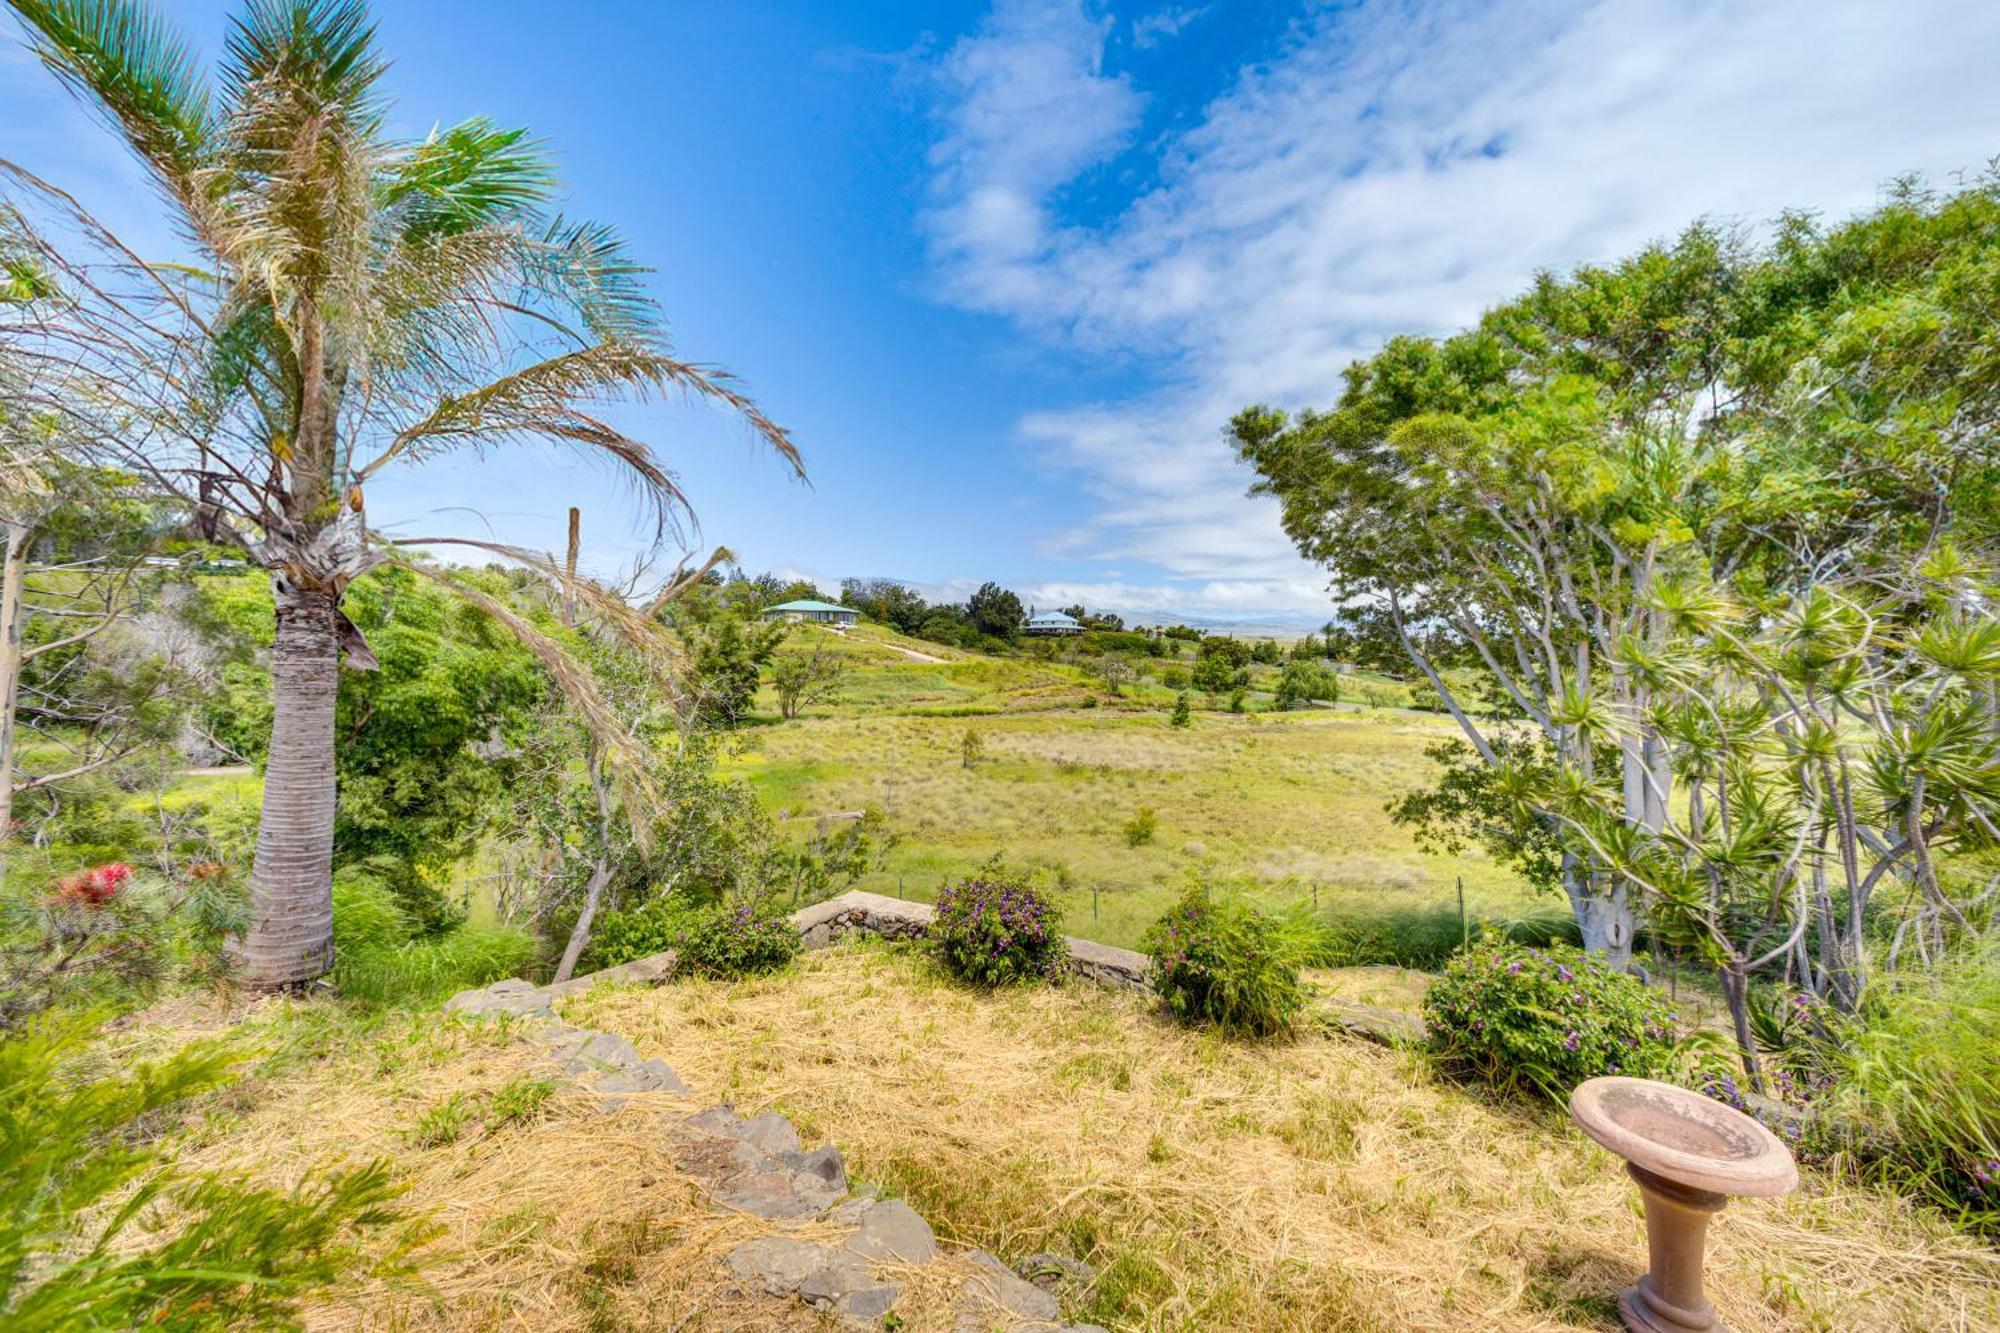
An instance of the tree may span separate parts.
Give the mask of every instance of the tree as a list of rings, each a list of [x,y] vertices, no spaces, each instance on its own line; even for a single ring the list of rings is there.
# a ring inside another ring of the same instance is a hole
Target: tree
[[[1113,654],[1106,654],[1097,658],[1092,665],[1093,672],[1104,683],[1107,690],[1115,698],[1135,676],[1135,670],[1126,658]]]
[[[1177,728],[1185,728],[1191,725],[1191,714],[1188,693],[1182,692],[1177,695],[1175,704],[1170,717],[1170,724]]]
[[[597,404],[677,391],[732,409],[796,466],[791,440],[726,378],[671,356],[633,264],[610,229],[545,214],[556,185],[548,156],[525,134],[476,118],[410,143],[391,138],[380,83],[386,67],[361,0],[256,0],[235,22],[213,81],[160,16],[128,0],[10,0],[43,63],[114,128],[152,176],[197,253],[195,265],[149,266],[61,195],[10,163],[0,168],[10,213],[54,218],[34,229],[35,253],[64,291],[56,310],[0,326],[0,344],[64,369],[34,403],[186,504],[210,530],[271,572],[277,607],[272,653],[273,725],[252,887],[253,923],[240,944],[246,978],[271,987],[317,978],[331,966],[330,874],[335,803],[335,706],[339,661],[366,670],[374,659],[340,604],[355,577],[425,538],[376,539],[366,524],[366,489],[389,468],[453,451],[549,440],[607,458],[630,474],[666,529],[683,497],[649,450],[592,410]]]
[[[846,661],[833,648],[822,633],[810,649],[802,652],[783,653],[776,656],[771,669],[772,682],[779,699],[782,716],[788,720],[795,718],[802,709],[824,698],[839,685],[848,673]]]
[[[1317,661],[1293,660],[1283,667],[1275,692],[1278,705],[1281,709],[1290,709],[1315,700],[1337,701],[1340,695],[1338,676]]]
[[[1236,682],[1237,670],[1227,653],[1204,654],[1197,659],[1192,675],[1192,682],[1195,687],[1211,694],[1218,694],[1233,688]]]
[[[986,582],[971,596],[966,607],[967,618],[978,633],[1011,642],[1018,636],[1025,618],[1024,606],[1017,595],[991,582]]]
[[[749,620],[729,609],[711,609],[680,622],[679,629],[687,654],[692,710],[704,723],[729,726],[747,716],[761,680],[761,673],[790,629],[785,623]]]
[[[1795,217],[1763,253],[1704,227],[1612,266],[1551,277],[1450,340],[1399,339],[1350,371],[1338,408],[1292,420],[1259,408],[1239,414],[1232,429],[1302,552],[1330,566],[1340,600],[1387,628],[1492,777],[1439,804],[1497,850],[1552,847],[1587,943],[1621,961],[1639,912],[1717,967],[1753,1070],[1742,996],[1752,974],[1768,968],[1842,1007],[1856,1004],[1869,929],[1892,929],[1896,948],[1940,947],[1971,920],[1926,862],[1932,838],[1968,850],[1995,837],[1980,732],[2000,732],[2000,695],[1983,683],[1995,585],[1992,564],[1966,554],[1992,546],[2000,465],[1986,444],[2000,415],[2000,340],[1986,311],[2000,294],[2000,180],[1990,175],[1944,199],[1904,186],[1878,211],[1828,231]],[[1861,919],[1885,875],[1908,886],[1892,928]],[[1513,801],[1547,836],[1533,838],[1480,802]],[[1460,664],[1504,694],[1507,708],[1479,707]],[[1525,719],[1541,744],[1526,750],[1504,712]]]
[[[842,581],[842,603],[860,610],[865,615],[902,633],[913,635],[919,633],[931,609],[920,595],[904,584],[888,579],[850,579]]]

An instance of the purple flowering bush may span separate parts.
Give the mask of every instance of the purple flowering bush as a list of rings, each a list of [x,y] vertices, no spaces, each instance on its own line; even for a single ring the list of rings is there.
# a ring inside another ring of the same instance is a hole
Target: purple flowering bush
[[[1291,1030],[1307,999],[1299,970],[1311,947],[1310,931],[1297,920],[1267,916],[1240,899],[1195,886],[1149,929],[1144,946],[1151,956],[1153,986],[1170,1012],[1185,1022],[1216,1026],[1228,1032],[1257,1037],[1275,1036]]]
[[[1674,1067],[1681,1027],[1679,1015],[1665,999],[1634,977],[1617,972],[1571,945],[1536,949],[1489,939],[1477,942],[1455,956],[1425,995],[1424,1012],[1433,1051],[1453,1073],[1509,1090],[1533,1090],[1561,1101],[1575,1085],[1602,1074],[1660,1078]]]
[[[1060,909],[1041,892],[1020,879],[990,869],[942,889],[936,902],[936,917],[928,933],[931,948],[945,968],[955,976],[977,985],[993,987],[1029,981],[1059,982],[1065,971],[1068,950],[1060,931]]]

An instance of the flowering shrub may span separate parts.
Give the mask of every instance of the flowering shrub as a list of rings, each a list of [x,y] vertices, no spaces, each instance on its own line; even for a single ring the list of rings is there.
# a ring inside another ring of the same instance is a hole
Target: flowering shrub
[[[996,986],[1032,980],[1060,981],[1068,953],[1059,929],[1061,910],[1042,893],[1021,880],[989,872],[943,888],[937,900],[935,920],[929,931],[930,944],[948,972],[981,986]]]
[[[101,865],[75,873],[59,881],[56,888],[56,896],[63,901],[84,905],[102,906],[118,896],[133,873],[130,864],[118,862]]]
[[[1225,1030],[1255,1036],[1270,1036],[1291,1030],[1306,1000],[1299,970],[1310,946],[1310,937],[1299,922],[1269,917],[1236,898],[1215,896],[1203,886],[1190,889],[1148,932],[1144,945],[1151,956],[1153,986],[1169,1010],[1184,1022],[1213,1024]]]
[[[1553,945],[1545,951],[1488,939],[1459,953],[1429,989],[1423,1007],[1433,1049],[1453,1071],[1505,1089],[1535,1089],[1558,1101],[1583,1080],[1602,1075],[1661,1077],[1673,1066],[1678,1043],[1679,1016],[1669,1003],[1636,978],[1614,971],[1571,945]]]
[[[796,956],[801,947],[800,936],[784,913],[748,905],[695,905],[682,898],[661,897],[628,911],[608,913],[596,926],[591,952],[596,967],[607,967],[672,949],[677,952],[679,970],[715,977],[736,977],[778,970]]]
[[[738,977],[774,971],[786,965],[801,951],[800,935],[785,913],[746,905],[734,906],[720,905],[692,915],[674,938],[680,968],[713,977]]]

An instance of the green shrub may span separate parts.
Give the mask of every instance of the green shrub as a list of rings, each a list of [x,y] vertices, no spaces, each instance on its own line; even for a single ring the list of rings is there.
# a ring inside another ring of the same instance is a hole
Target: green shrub
[[[1227,1032],[1263,1037],[1289,1032],[1302,1010],[1306,996],[1299,969],[1312,948],[1312,930],[1301,917],[1269,917],[1238,897],[1220,895],[1201,885],[1192,888],[1146,932],[1145,948],[1151,956],[1153,986],[1170,1012],[1184,1022],[1211,1024]]]
[[[297,1306],[306,1298],[361,1279],[404,1279],[414,1270],[409,1256],[439,1229],[410,1215],[396,1202],[402,1191],[384,1162],[313,1172],[290,1190],[268,1189],[228,1174],[183,1175],[162,1161],[173,1139],[158,1132],[194,1097],[227,1084],[242,1052],[199,1042],[161,1061],[107,1077],[84,1072],[95,1022],[74,1013],[0,1040],[0,1227],[0,1326],[26,1333],[86,1328],[281,1329],[302,1327]],[[163,1232],[134,1225],[147,1216],[173,1219]]]
[[[1830,1102],[1834,1110],[1860,1121],[1868,1140],[1862,1154],[1864,1170],[1893,1187],[1911,1192],[1960,1215],[1968,1225],[1988,1236],[2000,1235],[2000,943],[1990,939],[1961,960],[1937,973],[1906,974],[1882,986],[1871,1006],[1877,1012],[1847,1041],[1843,1077]]]
[[[936,904],[936,916],[928,935],[932,950],[949,973],[974,984],[990,987],[1036,980],[1059,981],[1064,973],[1068,949],[1060,932],[1061,908],[1024,879],[990,867],[940,891]]]
[[[679,955],[678,966],[682,971],[716,977],[736,977],[778,970],[793,959],[801,949],[800,937],[786,915],[775,909],[692,903],[682,897],[655,898],[634,909],[606,914],[593,931],[592,955],[598,967],[607,967],[673,949]]]
[[[1517,1092],[1532,1088],[1557,1101],[1583,1080],[1604,1075],[1662,1077],[1676,1062],[1679,1016],[1668,1002],[1635,977],[1614,971],[1577,948],[1561,944],[1541,951],[1487,937],[1457,955],[1428,990],[1423,1007],[1434,1053],[1456,1074]]]
[[[440,1000],[460,990],[478,987],[502,978],[522,974],[534,961],[538,947],[532,936],[512,928],[482,929],[468,927],[443,935],[413,938],[400,944],[365,946],[342,951],[337,944],[333,980],[340,991],[351,997],[380,1004],[420,1005]]]
[[[679,952],[679,968],[709,977],[730,978],[766,973],[783,968],[797,956],[803,945],[787,914],[777,909],[743,905],[737,906],[719,905],[694,914],[676,936],[673,947]]]
[[[1152,807],[1140,807],[1131,819],[1124,824],[1122,831],[1128,845],[1135,848],[1152,842],[1157,834],[1157,816]]]
[[[680,932],[701,909],[683,897],[666,896],[650,899],[636,907],[604,913],[593,926],[589,950],[593,970],[608,967],[660,953],[675,947]]]
[[[1191,714],[1189,696],[1185,691],[1177,695],[1175,706],[1170,717],[1171,725],[1178,728],[1185,728],[1191,725]]]

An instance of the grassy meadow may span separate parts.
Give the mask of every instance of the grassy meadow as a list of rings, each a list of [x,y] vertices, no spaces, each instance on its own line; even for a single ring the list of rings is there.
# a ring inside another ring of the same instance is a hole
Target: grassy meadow
[[[774,809],[808,829],[823,815],[879,809],[896,841],[861,887],[898,896],[929,898],[942,881],[1001,853],[1058,892],[1073,933],[1130,946],[1193,873],[1249,882],[1265,897],[1361,919],[1456,913],[1456,881],[1463,876],[1470,913],[1490,920],[1549,914],[1558,904],[1534,896],[1515,876],[1480,856],[1426,856],[1384,811],[1390,798],[1423,782],[1431,768],[1423,749],[1455,731],[1448,719],[1399,707],[1352,704],[1284,713],[1198,709],[1186,729],[1168,725],[1173,692],[1147,681],[1114,696],[1075,664],[962,653],[867,627],[838,642],[851,674],[829,698],[790,722],[778,721],[775,704],[739,734],[729,765]],[[1153,811],[1156,829],[1136,846],[1127,828],[1143,809]],[[977,736],[977,759],[966,762],[967,733]],[[801,643],[826,632],[803,628]],[[909,652],[947,659],[922,663]]]

